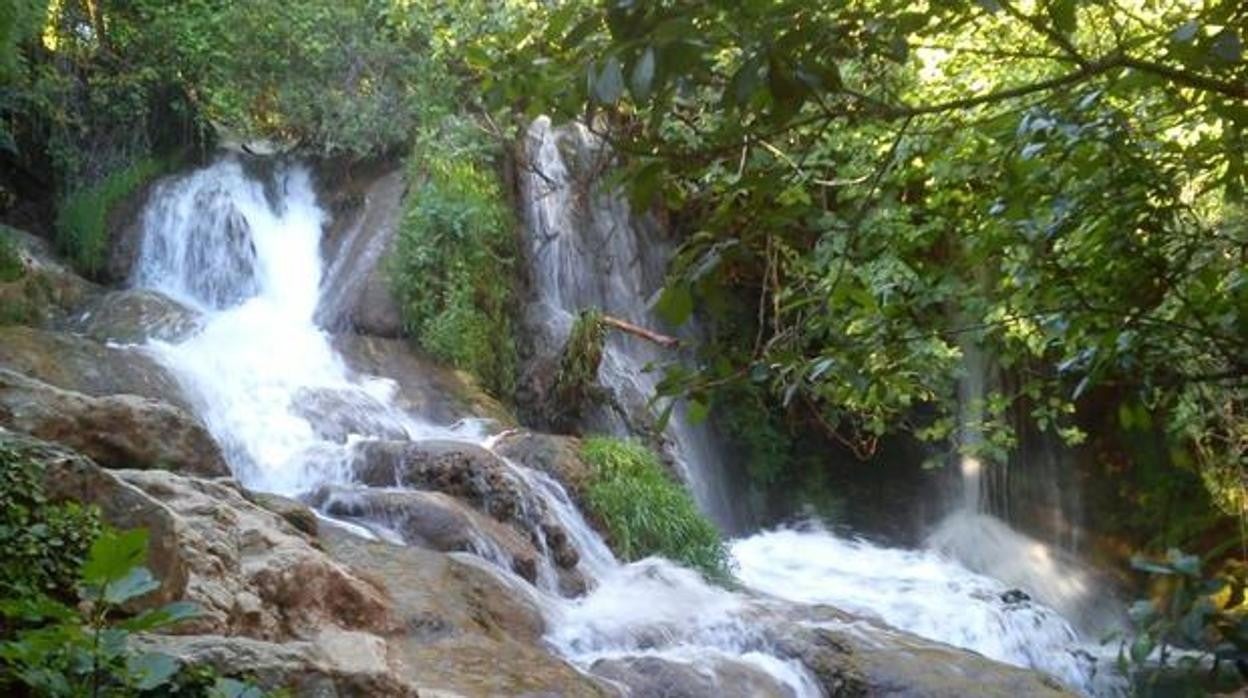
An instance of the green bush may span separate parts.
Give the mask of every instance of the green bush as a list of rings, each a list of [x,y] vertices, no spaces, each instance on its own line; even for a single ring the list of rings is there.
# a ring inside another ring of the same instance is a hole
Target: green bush
[[[495,395],[509,397],[514,389],[517,358],[510,320],[515,311],[513,273],[515,250],[514,225],[497,177],[471,141],[463,142],[464,126],[448,136],[425,138],[412,157],[411,178],[416,184],[407,199],[394,255],[390,258],[390,277],[409,332],[430,354],[478,377]]]
[[[84,696],[167,698],[174,696],[224,698],[260,697],[262,693],[246,683],[216,676],[213,671],[199,667],[185,667],[173,657],[157,652],[140,652],[129,643],[135,633],[149,632],[172,626],[199,613],[194,603],[179,602],[133,615],[125,615],[121,606],[158,588],[159,582],[145,566],[149,538],[143,529],[121,532],[105,531],[91,544],[88,558],[81,567],[75,606],[37,594],[4,595],[0,603],[6,629],[0,643],[0,687],[34,696],[77,698]]]
[[[59,598],[72,598],[79,568],[92,542],[99,533],[99,519],[96,511],[76,503],[54,504],[49,502],[43,488],[43,468],[37,461],[13,446],[0,443],[0,552],[0,594],[7,596],[17,594],[44,594]]]
[[[694,568],[715,580],[726,581],[731,577],[728,551],[714,525],[699,512],[690,496],[667,473],[654,454],[638,443],[607,437],[590,437],[582,445],[582,456],[593,469],[585,498],[592,511],[603,523],[618,555],[629,561],[652,555],[659,555]]]
[[[92,185],[72,191],[59,202],[56,222],[57,244],[77,270],[88,275],[94,275],[103,268],[109,240],[108,217],[115,206],[161,172],[163,167],[159,160],[143,158],[122,169],[117,170]]]

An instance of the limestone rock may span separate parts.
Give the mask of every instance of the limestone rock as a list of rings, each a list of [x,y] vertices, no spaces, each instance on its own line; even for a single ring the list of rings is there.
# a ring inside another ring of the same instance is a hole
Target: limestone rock
[[[315,316],[318,324],[332,331],[352,331],[360,334],[399,338],[404,330],[399,306],[390,289],[383,263],[390,255],[402,216],[406,183],[402,169],[391,171],[372,179],[362,193],[334,212],[331,234],[326,236],[325,257],[328,265],[324,290]]]
[[[203,614],[178,627],[180,633],[238,635],[273,641],[312,637],[328,628],[368,631],[381,636],[395,627],[387,597],[379,587],[331,559],[281,517],[248,501],[228,480],[206,481],[161,471],[104,470],[81,458],[66,458],[50,463],[44,478],[49,494],[56,499],[72,499],[97,505],[108,523],[119,528],[147,527],[150,534],[149,566],[162,584],[149,601],[158,604],[181,598],[198,603]]]
[[[175,379],[141,348],[111,346],[79,336],[24,327],[0,327],[0,368],[7,368],[63,389],[97,397],[118,394],[131,394],[165,401],[184,408],[188,407]]]
[[[355,446],[356,477],[365,484],[376,487],[405,487],[438,491],[461,500],[501,522],[515,525],[549,547],[553,558],[564,568],[572,568],[580,558],[564,531],[545,509],[543,502],[529,489],[528,485],[497,456],[486,449],[459,442],[441,441],[415,442],[361,442]]]
[[[67,328],[100,342],[112,342],[126,344],[141,344],[152,338],[174,343],[184,339],[201,327],[201,320],[197,312],[158,292],[144,289],[125,289],[106,293],[81,306],[66,323]]]
[[[397,677],[387,663],[386,647],[382,638],[358,632],[330,631],[309,641],[278,643],[242,637],[227,637],[219,635],[167,636],[158,635],[142,637],[136,644],[144,650],[159,652],[173,657],[188,665],[212,667],[224,675],[244,677],[265,690],[285,689],[299,698],[362,698],[366,696],[383,696],[399,698],[416,698],[418,692],[410,683]]]
[[[320,437],[344,444],[351,435],[390,440],[401,440],[407,438],[406,430],[386,406],[370,395],[360,390],[304,387],[298,390],[291,405],[293,411],[308,421]]]
[[[545,650],[541,638],[544,628],[541,613],[527,585],[507,583],[495,573],[444,554],[423,549],[362,540],[331,526],[324,526],[321,539],[331,556],[382,582],[393,599],[403,630],[390,638],[390,652],[399,674],[418,685],[422,696],[453,695],[477,697],[552,696],[571,698],[614,696],[618,693]]]
[[[494,446],[496,453],[528,468],[544,472],[553,477],[563,485],[578,504],[582,501],[592,473],[591,467],[580,456],[581,441],[577,438],[522,430],[510,430],[499,436]]]
[[[761,670],[744,662],[724,659],[713,663],[711,667],[698,667],[655,656],[638,656],[597,660],[591,668],[594,673],[625,685],[633,698],[794,698],[794,692]]]
[[[471,552],[512,571],[532,583],[537,581],[540,554],[531,542],[516,530],[474,510],[454,498],[438,492],[385,490],[366,488],[324,487],[313,496],[311,502],[331,516],[352,518],[383,523],[401,536],[406,543],[444,552]]]
[[[34,326],[48,326],[63,320],[79,306],[101,292],[100,288],[80,276],[60,262],[46,241],[17,229],[2,227],[0,234],[11,245],[17,256],[23,272],[19,278],[0,282],[0,324],[22,324]]]
[[[229,475],[230,471],[218,446],[206,429],[190,414],[179,408],[160,401],[132,395],[90,396],[57,388],[6,369],[0,369],[0,424],[51,441],[62,443],[81,452],[107,468],[161,468],[212,477]]]
[[[317,537],[319,530],[319,521],[314,511],[302,502],[272,493],[259,492],[244,490],[243,494],[247,499],[261,507],[280,516],[296,529],[310,536]]]
[[[464,419],[480,419],[493,421],[502,427],[515,426],[516,420],[502,404],[484,392],[468,374],[447,368],[422,355],[406,340],[343,333],[334,336],[333,343],[351,369],[363,374],[385,376],[396,382],[395,403],[404,410],[434,423],[448,423]]]

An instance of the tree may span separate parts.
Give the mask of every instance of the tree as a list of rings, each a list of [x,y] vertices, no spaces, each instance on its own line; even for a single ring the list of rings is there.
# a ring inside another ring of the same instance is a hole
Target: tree
[[[542,109],[586,121],[611,143],[621,162],[621,181],[637,206],[665,205],[686,237],[664,297],[670,307],[696,306],[718,328],[699,372],[672,367],[662,388],[706,402],[730,385],[751,383],[768,387],[779,409],[797,413],[865,457],[884,435],[902,429],[934,440],[951,436],[954,384],[966,344],[988,347],[1013,378],[989,402],[997,419],[1020,411],[1073,442],[1083,437],[1071,418],[1076,404],[1095,390],[1164,424],[1181,457],[1195,458],[1228,512],[1241,513],[1248,427],[1244,414],[1248,376],[1248,235],[1243,216],[1248,80],[1240,27],[1248,26],[1248,8],[1239,2],[1081,3],[1072,0],[949,2],[692,2],[668,1],[564,4],[515,36],[486,38],[475,50],[494,104],[526,117]]]

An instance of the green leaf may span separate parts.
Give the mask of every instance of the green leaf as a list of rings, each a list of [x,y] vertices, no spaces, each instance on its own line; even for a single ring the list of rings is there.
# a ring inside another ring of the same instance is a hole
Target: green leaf
[[[1052,0],[1047,8],[1057,30],[1068,36],[1074,34],[1076,29],[1077,13],[1077,0]]]
[[[597,75],[593,83],[593,93],[600,103],[609,105],[617,102],[623,93],[624,83],[621,63],[615,56],[611,56],[606,61],[602,69]]]
[[[127,531],[104,531],[92,545],[82,571],[82,579],[87,584],[98,588],[127,576],[131,570],[145,562],[147,554],[148,533],[143,529],[135,529]]]
[[[141,691],[152,690],[164,685],[177,673],[180,667],[179,662],[172,657],[161,653],[148,652],[130,657],[127,661],[127,669],[129,673],[135,680],[135,687]]]
[[[630,85],[634,98],[641,102],[648,100],[651,94],[656,66],[656,55],[653,47],[647,46],[634,66],[631,75]]]
[[[131,632],[143,632],[171,625],[199,615],[201,609],[193,602],[175,602],[158,609],[153,609],[122,622],[117,626]]]
[[[117,605],[129,600],[143,595],[159,588],[160,584],[146,567],[136,567],[119,580],[108,583],[105,589],[104,600],[109,604]]]
[[[686,284],[678,283],[666,287],[657,302],[656,309],[662,319],[672,325],[677,326],[684,324],[692,314],[693,306],[693,297],[690,289]]]

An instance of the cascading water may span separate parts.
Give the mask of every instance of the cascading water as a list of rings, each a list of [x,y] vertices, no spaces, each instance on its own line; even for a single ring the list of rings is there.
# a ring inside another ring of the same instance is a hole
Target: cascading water
[[[297,165],[275,165],[267,180],[251,175],[239,160],[225,158],[206,168],[162,183],[155,189],[143,216],[144,238],[134,284],[160,290],[204,313],[202,329],[180,343],[151,342],[150,348],[179,378],[196,410],[224,447],[237,477],[250,488],[299,495],[332,485],[352,486],[352,450],[373,440],[440,438],[491,448],[492,440],[476,427],[445,428],[419,421],[394,406],[392,381],[351,373],[313,317],[325,293],[320,246],[324,216],[316,201],[308,171]],[[496,575],[544,609],[551,645],[580,667],[597,671],[619,658],[649,657],[693,668],[716,681],[747,675],[767,681],[770,693],[803,697],[823,695],[811,670],[776,646],[776,635],[765,632],[768,622],[823,623],[806,604],[831,604],[936,640],[978,651],[1003,662],[1040,669],[1080,691],[1093,691],[1092,670],[1073,630],[1052,609],[1017,598],[1001,598],[1008,588],[933,553],[905,552],[841,539],[821,529],[771,531],[733,542],[732,551],[744,589],[733,592],[709,585],[696,574],[656,558],[620,565],[556,480],[504,460],[519,486],[562,526],[579,556],[578,569],[591,585],[587,595],[567,599],[539,575],[537,588],[513,575],[496,555],[476,551],[497,563]],[[565,324],[586,299],[627,319],[646,320],[643,292],[635,272],[643,254],[632,226],[611,229],[615,280],[597,280],[570,268],[561,282],[554,270],[581,262],[567,250],[577,243],[556,205],[563,193],[530,204],[535,228],[547,237],[551,289],[570,282],[626,286],[551,299],[551,317]],[[603,374],[642,397],[654,386],[638,372],[643,356],[619,341]],[[701,469],[690,480],[704,483],[700,500],[713,506],[717,480]],[[307,404],[332,396],[334,424],[326,425]],[[888,643],[888,631],[867,622],[872,642]],[[539,128],[535,133],[543,149],[556,148],[553,139]],[[364,521],[366,531],[385,534],[384,522]],[[542,161],[553,169],[562,158],[548,149]],[[675,437],[685,456],[698,451],[680,436]]]
[[[633,214],[627,201],[594,185],[606,160],[605,151],[583,125],[577,123],[555,130],[547,117],[539,117],[528,130],[528,166],[521,179],[529,232],[525,239],[536,299],[531,325],[544,334],[545,352],[556,353],[563,345],[579,312],[595,309],[641,326],[659,326],[658,318],[651,310],[652,299],[661,289],[672,248],[652,222]],[[679,407],[673,411],[666,433],[671,442],[672,456],[699,506],[725,530],[733,530],[738,518],[727,488],[721,458],[707,428],[693,425]],[[670,357],[651,343],[618,333],[609,333],[598,378],[626,414],[645,414],[659,378],[646,368]],[[638,429],[618,412],[605,411],[598,428],[625,437]]]
[[[1119,618],[1113,603],[1106,603],[1105,592],[1092,573],[1070,550],[1025,535],[998,516],[1009,516],[1011,501],[1006,469],[1009,463],[989,463],[982,457],[986,414],[985,404],[995,387],[990,360],[976,343],[968,341],[963,344],[964,374],[959,383],[960,451],[958,455],[959,494],[955,496],[955,506],[927,537],[928,547],[951,557],[973,570],[1020,589],[1075,621],[1084,631],[1094,636],[1103,635],[1117,626]],[[1044,454],[1051,462],[1057,460],[1050,450]],[[1046,472],[1052,482],[1055,474]]]

